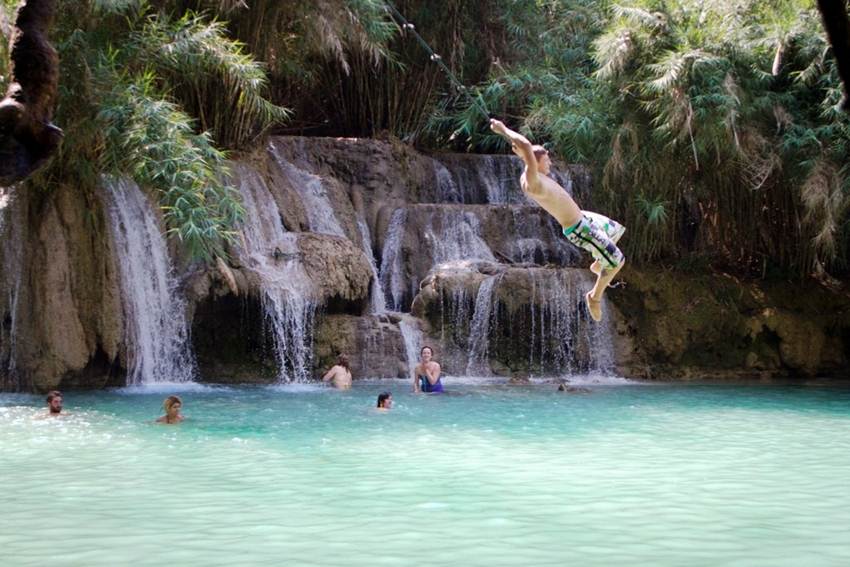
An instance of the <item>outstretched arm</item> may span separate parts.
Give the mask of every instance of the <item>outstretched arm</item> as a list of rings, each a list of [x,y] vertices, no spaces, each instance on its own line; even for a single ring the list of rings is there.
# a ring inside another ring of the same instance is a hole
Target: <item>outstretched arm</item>
[[[523,160],[526,166],[526,181],[529,185],[533,185],[536,181],[538,172],[537,167],[537,160],[534,154],[532,145],[528,139],[522,135],[506,127],[503,122],[491,118],[490,123],[491,130],[508,140],[511,143],[513,151]]]

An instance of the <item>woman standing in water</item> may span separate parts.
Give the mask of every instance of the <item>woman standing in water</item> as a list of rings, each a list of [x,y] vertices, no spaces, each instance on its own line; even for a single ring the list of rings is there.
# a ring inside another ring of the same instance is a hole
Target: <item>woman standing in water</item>
[[[440,378],[441,370],[440,364],[433,360],[433,349],[428,346],[423,346],[420,352],[420,361],[414,369],[413,376],[413,380],[414,392],[439,393],[444,391]]]
[[[182,400],[177,396],[172,395],[165,399],[163,405],[166,415],[165,415],[157,419],[157,423],[174,424],[182,422],[185,418],[179,413],[182,408]]]
[[[323,382],[332,381],[332,385],[336,388],[346,390],[351,388],[352,384],[352,374],[351,374],[349,361],[347,356],[343,354],[340,354],[337,359],[337,364],[332,367],[322,378]]]

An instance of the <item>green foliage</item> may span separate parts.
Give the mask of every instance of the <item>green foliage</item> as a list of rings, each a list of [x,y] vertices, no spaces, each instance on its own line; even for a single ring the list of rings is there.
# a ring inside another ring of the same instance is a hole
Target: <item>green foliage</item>
[[[242,148],[269,127],[287,118],[286,110],[270,102],[263,94],[267,85],[263,67],[245,52],[243,44],[229,37],[223,23],[185,10],[177,17],[166,10],[156,11],[146,0],[60,0],[53,37],[60,54],[61,68],[60,94],[56,120],[66,132],[63,146],[49,168],[38,176],[35,182],[47,187],[73,179],[85,191],[101,185],[101,175],[129,176],[158,195],[169,233],[178,238],[192,256],[207,260],[224,255],[224,244],[232,239],[243,214],[237,193],[225,183],[225,155],[219,148]]]
[[[757,270],[771,262],[802,275],[821,269],[848,269],[850,183],[845,165],[848,148],[848,116],[836,107],[842,92],[813,0],[622,0],[615,3],[554,0],[522,6],[512,2],[500,3],[501,16],[517,50],[509,53],[480,88],[490,108],[537,141],[548,139],[566,159],[594,165],[602,185],[592,204],[627,223],[633,236],[623,241],[632,260],[679,259],[685,255],[705,255],[719,263]],[[434,122],[440,141],[479,150],[490,150],[493,142],[469,124],[469,114],[446,103]]]
[[[188,11],[176,22],[162,15],[151,15],[142,27],[131,34],[130,47],[139,57],[157,69],[159,76],[169,84],[188,113],[199,117],[202,129],[210,131],[217,142],[226,147],[240,147],[251,141],[268,125],[283,122],[289,115],[285,109],[268,101],[263,95],[267,82],[264,68],[244,51],[244,44],[229,38],[224,24]]]
[[[208,259],[224,255],[221,239],[233,236],[232,229],[244,214],[235,189],[220,181],[226,171],[223,153],[214,147],[208,134],[196,134],[190,117],[175,104],[167,100],[157,88],[155,75],[149,72],[133,78],[110,72],[111,91],[105,92],[97,118],[104,131],[104,147],[101,171],[130,175],[139,183],[156,189],[160,195],[165,220],[170,229],[187,247],[192,256]]]
[[[171,231],[199,256],[218,254],[241,214],[233,192],[220,179],[224,155],[215,148],[242,149],[285,121],[293,131],[365,137],[385,132],[424,147],[474,151],[508,151],[503,140],[490,132],[481,105],[536,141],[544,141],[566,160],[592,165],[598,186],[587,208],[598,208],[630,226],[623,243],[630,260],[735,266],[761,274],[769,267],[803,275],[822,270],[841,272],[850,268],[850,178],[846,164],[850,142],[850,118],[836,107],[843,92],[812,0],[480,0],[399,0],[394,3],[469,90],[458,92],[415,40],[392,20],[383,0],[83,0],[61,0],[55,36],[63,62],[58,121],[67,132],[64,144],[44,182],[71,178],[93,186],[104,172],[127,174],[159,193]]]

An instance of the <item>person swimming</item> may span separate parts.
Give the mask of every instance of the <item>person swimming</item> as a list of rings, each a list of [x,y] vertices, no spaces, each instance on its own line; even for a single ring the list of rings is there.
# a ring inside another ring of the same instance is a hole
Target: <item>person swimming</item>
[[[177,396],[173,395],[167,397],[163,403],[163,407],[165,411],[165,415],[156,420],[157,423],[174,424],[182,422],[184,418],[180,413],[182,406],[182,400]]]
[[[386,391],[379,394],[377,400],[377,409],[384,411],[391,409],[393,404],[392,395],[390,391]]]
[[[48,408],[47,416],[52,417],[56,417],[62,415],[63,405],[63,396],[61,392],[57,390],[47,393],[46,401]]]
[[[421,392],[428,393],[441,393],[445,391],[441,382],[441,368],[438,362],[432,360],[433,356],[433,349],[429,346],[423,346],[420,352],[420,363],[415,366],[413,373],[414,377],[413,384],[415,393]]]

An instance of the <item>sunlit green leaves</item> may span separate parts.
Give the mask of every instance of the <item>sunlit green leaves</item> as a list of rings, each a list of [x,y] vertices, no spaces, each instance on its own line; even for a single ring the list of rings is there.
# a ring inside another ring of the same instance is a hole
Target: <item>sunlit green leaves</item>
[[[113,86],[104,96],[97,119],[105,135],[104,151],[101,156],[103,171],[131,177],[142,186],[157,189],[169,231],[182,241],[193,256],[209,260],[224,255],[223,243],[231,238],[234,227],[241,219],[243,212],[236,190],[224,183],[224,154],[214,147],[208,134],[195,134],[193,120],[156,88],[156,76],[150,72],[135,76],[123,74],[108,66],[99,68],[99,79]]]

